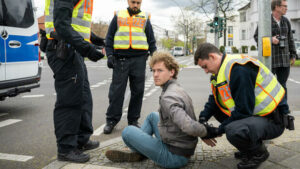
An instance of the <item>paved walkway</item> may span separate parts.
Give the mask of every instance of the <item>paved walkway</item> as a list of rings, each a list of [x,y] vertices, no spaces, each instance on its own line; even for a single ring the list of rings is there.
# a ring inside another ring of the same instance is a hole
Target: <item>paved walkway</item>
[[[267,161],[262,164],[259,168],[262,169],[299,169],[300,167],[300,114],[297,113],[295,116],[295,128],[298,130],[290,131],[286,130],[284,134],[280,137],[276,139],[272,140],[267,144],[270,155]],[[56,160],[51,163],[42,169],[116,169],[120,168],[139,169],[161,169],[161,168],[148,159],[141,162],[129,163],[114,163],[109,160],[105,157],[105,152],[110,149],[121,149],[125,147],[124,143],[120,137],[104,142],[102,142],[99,148],[88,152],[92,159],[88,162],[83,164],[79,164],[64,162],[60,162]],[[218,143],[217,146],[212,148],[206,145],[199,140],[194,156],[192,156],[188,165],[183,169],[196,169],[200,168],[207,169],[234,169],[239,161],[233,157],[233,153],[237,150],[227,142],[225,135],[217,139]]]

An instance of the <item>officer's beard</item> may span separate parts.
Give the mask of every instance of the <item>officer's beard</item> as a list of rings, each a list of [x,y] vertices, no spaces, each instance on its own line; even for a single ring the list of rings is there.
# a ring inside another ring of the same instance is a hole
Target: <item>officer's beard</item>
[[[130,15],[135,15],[141,12],[141,10],[140,9],[134,10],[128,7],[127,9]]]

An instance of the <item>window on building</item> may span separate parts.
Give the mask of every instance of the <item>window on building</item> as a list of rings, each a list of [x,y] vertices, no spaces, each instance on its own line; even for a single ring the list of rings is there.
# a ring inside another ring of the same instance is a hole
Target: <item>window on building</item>
[[[240,22],[246,22],[246,12],[241,12],[240,15]]]
[[[242,30],[242,34],[241,32],[242,36],[242,39],[240,40],[246,40],[246,30]]]
[[[228,34],[233,34],[233,26],[228,26]]]
[[[229,38],[231,39],[228,39],[228,46],[233,46],[233,39]]]

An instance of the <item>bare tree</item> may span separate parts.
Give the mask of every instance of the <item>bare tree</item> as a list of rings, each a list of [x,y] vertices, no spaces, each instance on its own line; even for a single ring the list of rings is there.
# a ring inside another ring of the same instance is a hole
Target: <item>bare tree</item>
[[[98,36],[102,38],[105,38],[106,35],[108,30],[108,24],[102,21],[98,21],[98,23],[94,23],[93,21],[91,28],[93,32],[94,33]]]
[[[184,35],[186,40],[187,48],[192,47],[190,48],[194,49],[194,39],[195,37],[203,35],[203,24],[201,24],[203,21],[200,16],[199,18],[196,13],[193,11],[187,8],[186,8],[182,10],[182,15],[178,17],[179,16],[172,16],[172,20],[175,24],[175,29],[178,34],[182,34]]]

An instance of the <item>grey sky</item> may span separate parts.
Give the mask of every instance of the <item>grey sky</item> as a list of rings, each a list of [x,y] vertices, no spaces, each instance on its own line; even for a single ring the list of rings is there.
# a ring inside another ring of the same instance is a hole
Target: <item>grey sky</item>
[[[150,12],[151,14],[151,20],[152,24],[154,24],[166,29],[173,30],[174,25],[174,21],[171,20],[173,15],[174,16],[180,16],[181,14],[180,7],[182,10],[186,6],[190,4],[190,0],[143,0],[141,10],[143,11]],[[94,0],[93,21],[97,21],[99,20],[103,21],[108,22],[113,18],[114,12],[118,10],[125,9],[128,7],[127,0]],[[38,14],[39,16],[43,15],[45,0],[34,0],[36,5],[38,9]]]

